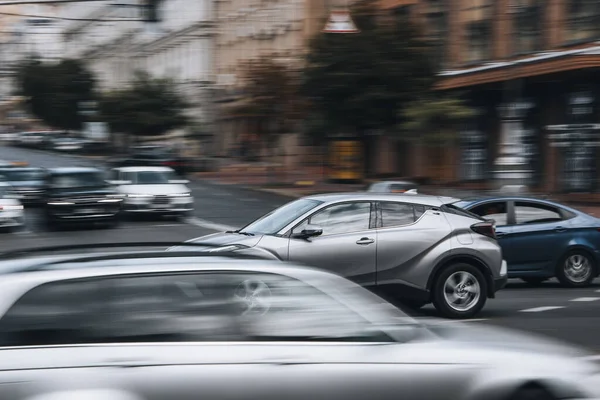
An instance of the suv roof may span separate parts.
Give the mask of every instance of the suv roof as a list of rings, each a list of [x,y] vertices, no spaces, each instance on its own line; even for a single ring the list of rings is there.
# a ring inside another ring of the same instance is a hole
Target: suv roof
[[[358,192],[354,193],[339,193],[312,195],[305,198],[326,202],[334,202],[358,200],[371,201],[400,201],[408,203],[419,204],[435,207],[439,207],[443,205],[455,202],[460,199],[449,197],[438,196],[418,194],[388,193]]]

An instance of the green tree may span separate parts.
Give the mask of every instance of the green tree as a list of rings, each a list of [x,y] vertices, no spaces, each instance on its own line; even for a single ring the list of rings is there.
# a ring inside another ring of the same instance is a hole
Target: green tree
[[[249,60],[244,66],[242,77],[242,90],[244,95],[240,104],[232,109],[232,115],[242,116],[253,122],[254,132],[259,136],[262,143],[267,149],[275,149],[281,136],[294,130],[295,123],[301,118],[304,105],[304,101],[299,95],[299,71],[284,62],[278,61],[276,55],[268,55],[257,59]]]
[[[100,112],[103,120],[108,123],[112,132],[128,134],[130,137],[157,136],[164,134],[171,130],[187,126],[188,119],[184,112],[188,106],[187,102],[177,92],[175,83],[170,80],[153,78],[144,72],[138,72],[129,86],[124,88],[104,93],[101,97],[99,104]]]
[[[435,175],[443,180],[450,181],[453,176],[452,169],[447,166],[456,164],[454,150],[460,129],[460,125],[473,118],[478,114],[476,110],[468,106],[459,95],[450,95],[431,92],[425,97],[413,102],[401,111],[402,122],[400,127],[401,139],[408,140],[427,146],[430,150],[432,166],[438,171]]]
[[[314,107],[313,114],[319,114],[315,119],[328,121],[328,126],[335,126],[336,133],[362,135],[370,130],[388,130],[398,126],[401,115],[398,111],[415,99],[421,93],[430,89],[435,76],[435,70],[431,56],[431,48],[421,37],[417,28],[405,17],[384,16],[378,6],[378,0],[361,0],[352,9],[352,16],[361,33],[355,34],[340,34],[320,33],[311,42],[304,75],[303,93],[309,96]]]
[[[16,76],[17,94],[25,97],[28,108],[32,114],[43,121],[51,127],[69,130],[79,130],[86,118],[80,114],[79,106],[81,102],[93,100],[95,83],[93,76],[80,60],[65,59],[58,63],[45,63],[33,58],[24,61],[17,69]]]
[[[417,100],[406,106],[401,112],[403,121],[401,125],[401,130],[407,138],[417,139],[427,144],[444,146],[448,144],[452,144],[457,138],[459,125],[476,116],[477,112],[466,104],[459,96],[441,95],[432,93],[428,98]]]

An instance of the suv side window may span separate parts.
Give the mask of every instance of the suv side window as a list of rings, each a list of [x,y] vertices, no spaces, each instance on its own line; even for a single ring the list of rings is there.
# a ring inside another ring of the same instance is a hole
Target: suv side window
[[[94,341],[94,326],[98,324],[103,325],[103,310],[99,296],[99,281],[64,281],[44,284],[29,291],[18,300],[13,305],[0,320],[0,346],[18,346],[72,344],[90,342]]]
[[[497,226],[503,226],[507,225],[508,221],[507,206],[508,203],[505,201],[498,201],[494,202],[488,202],[468,210],[471,212],[483,218],[488,219],[492,219],[496,222]]]
[[[381,227],[384,228],[413,224],[424,212],[424,207],[422,206],[418,210],[418,217],[416,208],[411,204],[395,202],[381,202],[380,205],[382,222],[381,220]]]
[[[520,225],[523,224],[546,223],[557,222],[563,219],[558,209],[554,207],[540,203],[526,202],[515,202],[515,213],[516,223]]]
[[[306,226],[306,223],[319,226],[323,229],[323,236],[356,232],[364,231],[370,229],[371,211],[371,202],[354,202],[352,203],[343,203],[330,206],[318,212],[309,218],[307,222],[301,224],[298,228],[294,229],[294,232],[302,230],[302,226]]]

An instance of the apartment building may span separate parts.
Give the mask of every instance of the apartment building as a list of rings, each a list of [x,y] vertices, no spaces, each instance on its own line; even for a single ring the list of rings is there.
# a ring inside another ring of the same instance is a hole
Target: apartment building
[[[161,20],[150,24],[144,20],[143,0],[122,0],[117,3],[110,1],[71,3],[63,7],[63,16],[72,20],[65,28],[63,34],[67,56],[84,59],[97,78],[101,90],[108,90],[122,87],[132,80],[137,71],[145,71],[156,77],[170,78],[177,84],[181,93],[192,106],[188,111],[193,124],[188,129],[170,133],[164,140],[179,141],[183,147],[193,153],[201,152],[203,147],[210,146],[211,136],[203,143],[199,143],[199,137],[206,138],[205,134],[199,136],[196,127],[201,127],[206,132],[214,132],[212,125],[212,88],[214,80],[214,58],[213,43],[214,29],[213,0],[172,0],[161,2],[158,11]]]
[[[230,155],[239,150],[245,141],[253,139],[253,126],[243,116],[232,113],[238,103],[244,99],[239,89],[242,84],[243,66],[246,61],[265,55],[274,55],[279,61],[296,65],[302,62],[307,49],[308,42],[323,26],[330,6],[328,0],[226,0],[216,2],[216,21],[218,34],[215,39],[215,70],[217,75],[219,128],[219,139],[218,152],[222,155]],[[284,136],[280,145],[281,162],[293,165],[300,161],[305,150],[302,144],[302,136],[294,131]]]
[[[379,168],[383,171],[430,178],[439,181],[485,186],[501,183],[518,183],[549,192],[595,192],[600,189],[599,170],[600,117],[599,112],[600,89],[597,72],[600,66],[600,2],[591,0],[381,0],[382,8],[391,13],[408,16],[422,25],[426,34],[438,48],[439,81],[438,91],[460,91],[479,114],[460,129],[455,152],[444,151],[443,164],[433,166],[426,155],[435,153],[436,149],[407,150],[404,145],[397,145],[387,159],[392,160]],[[418,157],[397,157],[417,153]]]

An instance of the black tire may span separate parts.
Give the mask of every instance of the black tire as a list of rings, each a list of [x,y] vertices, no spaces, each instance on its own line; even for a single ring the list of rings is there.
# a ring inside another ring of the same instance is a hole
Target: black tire
[[[445,318],[460,319],[464,319],[471,318],[478,314],[484,306],[487,300],[488,288],[487,282],[481,271],[472,265],[464,263],[457,263],[448,266],[442,270],[436,278],[433,285],[432,298],[435,307]],[[445,296],[445,287],[448,280],[452,277],[452,281],[462,277],[467,277],[467,286],[462,285],[460,288],[456,288],[459,292],[456,291],[467,300],[472,299],[463,308],[456,304],[453,306]],[[470,287],[479,292],[477,296],[466,289]],[[475,281],[478,286],[476,288]]]
[[[532,286],[537,286],[541,284],[547,280],[547,278],[532,277],[528,277],[526,278],[521,278],[521,280]]]
[[[522,388],[517,390],[508,400],[556,400],[556,397],[546,390],[540,387],[529,387],[527,388]]]
[[[596,265],[591,255],[584,250],[575,249],[570,251],[562,257],[557,266],[556,271],[556,276],[561,284],[566,287],[573,288],[588,287],[597,275]],[[580,267],[573,266],[573,263],[579,263]],[[580,272],[576,272],[578,268],[582,268]]]

